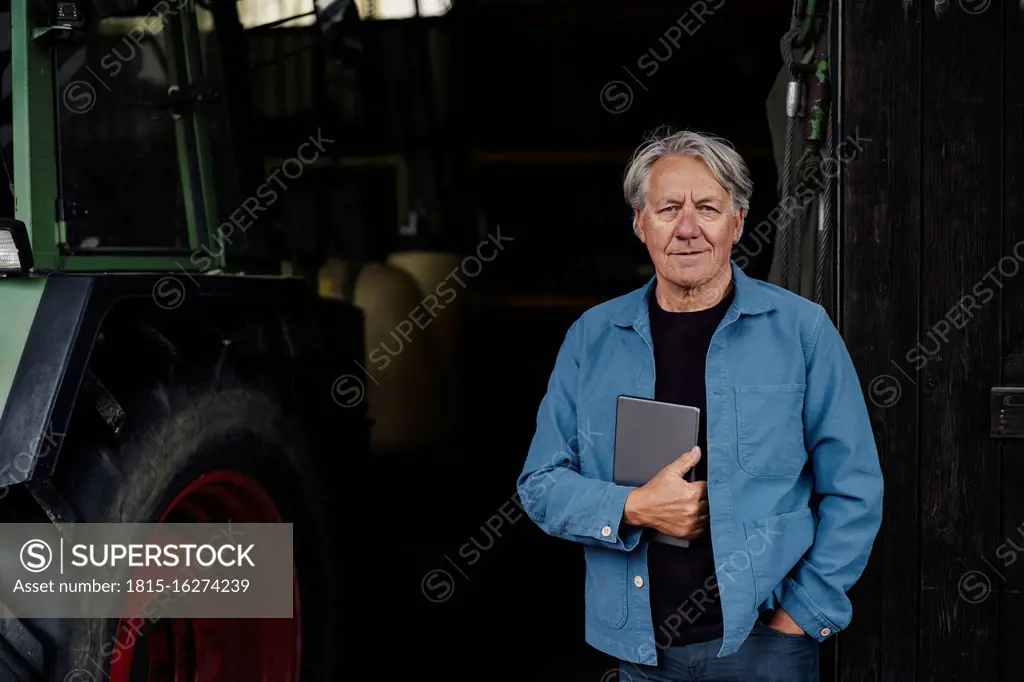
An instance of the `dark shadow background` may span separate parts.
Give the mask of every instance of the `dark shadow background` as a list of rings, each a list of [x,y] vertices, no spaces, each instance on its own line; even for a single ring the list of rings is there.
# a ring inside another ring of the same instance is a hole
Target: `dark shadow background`
[[[669,2],[460,2],[444,19],[373,23],[365,26],[363,132],[352,134],[374,154],[397,152],[409,159],[415,177],[412,203],[423,202],[426,229],[414,240],[395,239],[391,229],[360,240],[371,260],[411,244],[471,251],[495,227],[515,241],[466,288],[475,305],[466,329],[469,353],[464,358],[466,409],[451,440],[406,454],[377,457],[356,490],[367,494],[366,506],[357,501],[361,541],[353,549],[353,624],[365,630],[359,657],[368,663],[454,679],[599,680],[615,663],[586,645],[583,638],[584,555],[578,546],[545,536],[515,506],[515,484],[532,436],[538,406],[565,330],[586,308],[643,284],[649,276],[647,251],[632,234],[631,215],[622,195],[621,180],[629,156],[648,130],[664,125],[704,130],[730,139],[750,164],[756,188],[748,226],[756,225],[777,202],[776,177],[764,101],[781,64],[778,45],[792,8],[785,2],[728,0],[701,27],[675,45],[658,41],[688,11],[689,3]],[[629,107],[601,98],[612,80],[631,87]],[[424,51],[450,67],[432,81],[423,73]],[[636,63],[651,49],[666,59],[650,77]],[[766,279],[769,260],[753,258],[749,274]],[[443,112],[428,126],[421,107],[431,100]],[[425,31],[429,48],[418,42]]]

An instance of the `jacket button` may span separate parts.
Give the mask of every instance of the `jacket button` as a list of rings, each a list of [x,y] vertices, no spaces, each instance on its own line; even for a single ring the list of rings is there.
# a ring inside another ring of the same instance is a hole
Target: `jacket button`
[[[822,629],[820,633],[822,637],[826,637],[830,635],[832,633],[831,632],[830,628],[826,627]]]
[[[610,536],[612,531],[611,530],[610,526],[606,526],[604,527],[603,527],[601,532],[604,537],[608,537]]]
[[[640,576],[635,576],[634,579],[634,583],[638,588],[643,587],[644,582],[642,577]]]

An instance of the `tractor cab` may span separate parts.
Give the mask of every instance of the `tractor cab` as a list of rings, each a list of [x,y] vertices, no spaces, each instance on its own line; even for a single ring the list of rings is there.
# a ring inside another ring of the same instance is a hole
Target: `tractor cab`
[[[30,241],[32,271],[161,271],[195,273],[224,270],[232,252],[252,270],[279,272],[280,253],[271,253],[274,232],[266,215],[268,189],[259,208],[245,209],[251,220],[263,223],[251,231],[230,218],[265,175],[266,151],[255,137],[250,82],[291,55],[254,62],[258,39],[251,39],[241,24],[240,8],[258,6],[258,1],[197,3],[180,0],[153,2],[62,2],[35,0],[8,7],[10,60],[6,67],[13,88],[5,94],[4,172],[17,200],[6,202],[4,216],[23,222]],[[291,19],[307,19],[309,44],[294,50],[346,63],[353,54],[350,33],[359,16],[351,2],[336,2]],[[329,154],[322,143],[315,153]]]

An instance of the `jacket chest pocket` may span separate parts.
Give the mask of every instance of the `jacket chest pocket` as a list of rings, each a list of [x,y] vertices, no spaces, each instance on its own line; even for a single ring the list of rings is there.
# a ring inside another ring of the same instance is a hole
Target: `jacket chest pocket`
[[[776,385],[737,386],[738,456],[740,467],[751,476],[768,477],[795,477],[801,472],[807,460],[804,436],[803,411],[805,384],[780,384]]]

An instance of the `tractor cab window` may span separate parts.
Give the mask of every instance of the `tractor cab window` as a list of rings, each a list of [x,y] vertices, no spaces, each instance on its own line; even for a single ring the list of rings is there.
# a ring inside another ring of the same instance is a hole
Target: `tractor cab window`
[[[166,103],[172,76],[170,16],[101,19],[79,40],[56,46],[56,69],[61,195],[68,245],[74,252],[115,248],[188,249],[184,192],[179,167],[175,125],[179,125]]]

